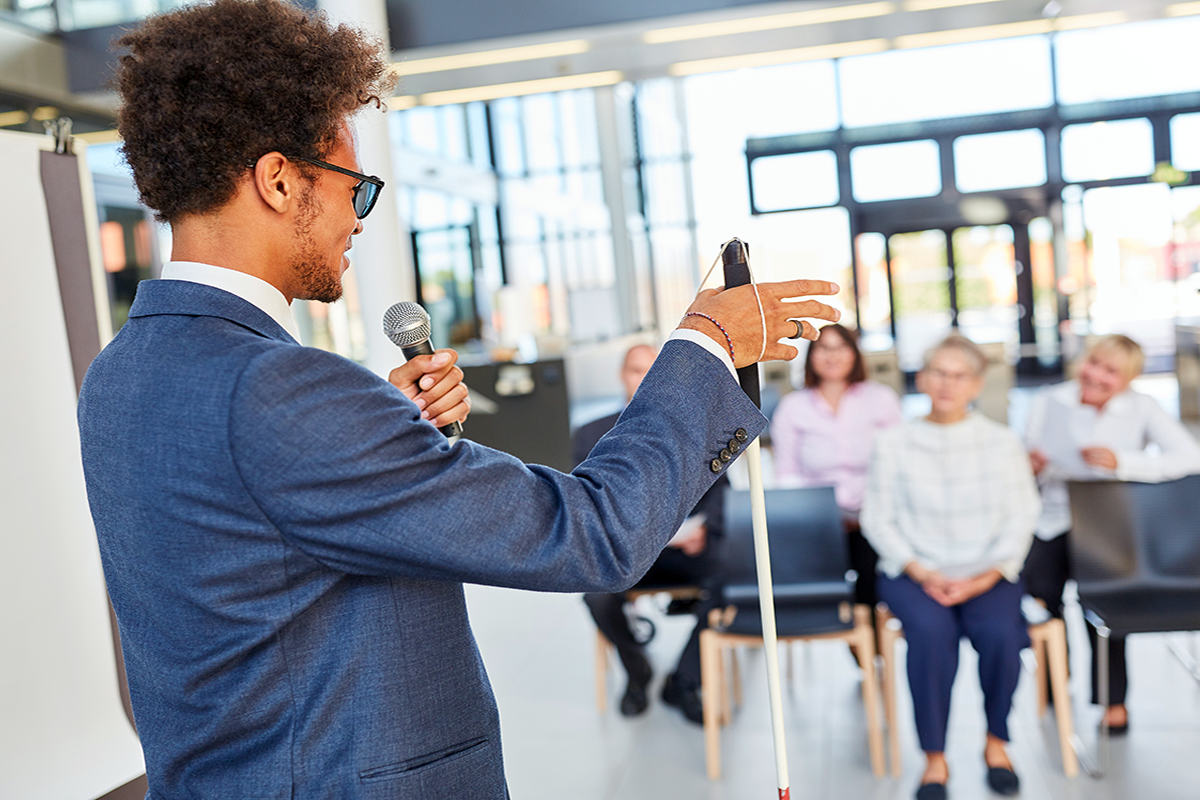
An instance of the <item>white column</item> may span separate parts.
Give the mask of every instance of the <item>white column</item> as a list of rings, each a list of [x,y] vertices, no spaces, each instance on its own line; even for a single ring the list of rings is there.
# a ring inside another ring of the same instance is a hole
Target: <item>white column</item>
[[[368,105],[356,118],[360,163],[365,173],[377,175],[387,183],[370,215],[364,222],[364,231],[356,237],[350,255],[353,275],[359,288],[367,348],[366,366],[384,376],[403,360],[398,350],[382,332],[382,317],[389,305],[402,300],[415,300],[415,275],[407,223],[399,219],[396,191],[400,188],[395,176],[386,115]],[[384,0],[320,0],[319,6],[334,22],[350,24],[381,38],[390,49]]]

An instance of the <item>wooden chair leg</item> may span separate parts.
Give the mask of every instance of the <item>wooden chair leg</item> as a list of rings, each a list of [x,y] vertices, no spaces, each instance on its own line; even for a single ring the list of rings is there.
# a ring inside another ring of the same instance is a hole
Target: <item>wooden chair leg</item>
[[[720,734],[722,697],[725,696],[722,665],[723,655],[717,633],[711,630],[704,630],[700,634],[702,695],[706,769],[709,780],[718,780],[721,774],[720,751]]]
[[[893,777],[899,778],[902,774],[902,764],[896,706],[897,702],[897,681],[896,676],[899,666],[896,662],[895,651],[895,644],[901,633],[888,623],[892,618],[891,614],[885,611],[877,611],[877,623],[882,659],[882,672],[883,700],[885,720],[888,730],[888,746],[891,758],[891,769]]]
[[[596,704],[598,712],[602,714],[607,710],[607,692],[608,652],[611,645],[603,634],[598,629],[596,633],[595,656],[595,680]]]
[[[859,664],[862,671],[862,693],[867,725],[869,750],[873,773],[877,777],[883,777],[885,773],[884,743],[879,718],[879,704],[878,687],[875,669],[875,656],[874,633],[870,623],[870,613],[867,609],[864,614],[859,615],[856,641]]]
[[[740,708],[743,704],[743,689],[740,674],[740,663],[737,649],[731,649],[730,652],[732,661],[731,668],[731,678],[733,690],[733,706]],[[727,723],[731,718],[731,714],[727,719]]]
[[[1061,752],[1063,761],[1064,774],[1068,777],[1075,777],[1079,770],[1078,758],[1072,743],[1074,736],[1072,706],[1069,690],[1068,660],[1065,623],[1060,619],[1052,619],[1043,624],[1047,628],[1045,642]]]
[[[1031,645],[1035,658],[1035,674],[1034,679],[1036,687],[1037,705],[1037,714],[1039,718],[1044,714],[1048,706],[1049,698],[1047,654],[1047,628],[1043,625],[1034,625],[1029,628]]]

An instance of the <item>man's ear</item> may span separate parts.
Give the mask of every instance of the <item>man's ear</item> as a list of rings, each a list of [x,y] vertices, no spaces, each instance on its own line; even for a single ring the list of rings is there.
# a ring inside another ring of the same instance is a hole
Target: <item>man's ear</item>
[[[278,213],[286,213],[297,200],[301,177],[295,165],[279,152],[270,152],[260,157],[255,164],[251,174],[254,188],[262,202]]]

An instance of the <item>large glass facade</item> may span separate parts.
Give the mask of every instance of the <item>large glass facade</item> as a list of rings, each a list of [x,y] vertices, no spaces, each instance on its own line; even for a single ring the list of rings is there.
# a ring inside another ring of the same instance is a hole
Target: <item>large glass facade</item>
[[[403,185],[398,189],[400,221],[410,230],[420,298],[431,310],[439,338],[457,345],[548,338],[569,345],[604,341],[636,331],[668,331],[686,307],[723,243],[736,235],[751,244],[751,264],[759,281],[811,275],[837,281],[845,320],[860,327],[867,348],[893,350],[910,371],[931,341],[954,327],[982,341],[1003,341],[1023,369],[1057,369],[1088,334],[1120,330],[1137,338],[1158,363],[1173,351],[1173,321],[1200,315],[1200,187],[1191,186],[1200,158],[1200,78],[1187,60],[1200,25],[1200,16],[907,50],[908,39],[885,52],[587,89],[399,111],[390,114],[392,141],[402,151],[476,170],[494,182],[494,197],[486,202],[448,186]],[[125,265],[140,263],[133,219],[120,230]],[[105,242],[117,254],[118,227],[108,225]],[[329,322],[331,340],[342,323]]]

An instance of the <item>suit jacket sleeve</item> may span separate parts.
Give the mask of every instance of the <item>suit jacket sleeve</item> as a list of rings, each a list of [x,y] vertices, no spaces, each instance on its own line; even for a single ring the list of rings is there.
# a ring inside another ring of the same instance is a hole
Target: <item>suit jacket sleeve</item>
[[[236,468],[266,518],[290,541],[317,560],[343,572],[463,581],[548,591],[617,591],[628,587],[647,570],[693,506],[717,478],[709,463],[739,428],[754,438],[767,424],[719,360],[688,342],[668,342],[619,422],[571,475],[525,463],[467,440],[450,445],[400,392],[368,371],[326,352],[305,348],[277,348],[253,360],[240,379],[231,402],[230,445]]]

